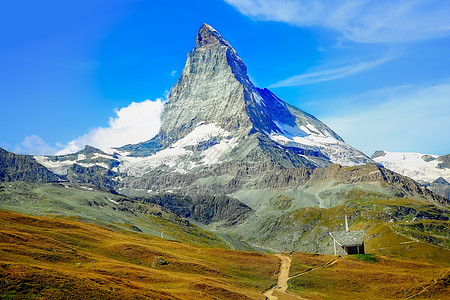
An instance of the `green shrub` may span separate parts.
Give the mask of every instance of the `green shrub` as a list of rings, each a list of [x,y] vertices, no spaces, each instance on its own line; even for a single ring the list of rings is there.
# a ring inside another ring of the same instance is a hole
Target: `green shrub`
[[[352,255],[358,260],[374,263],[372,262],[376,262],[379,260],[372,254],[355,254],[357,255]]]

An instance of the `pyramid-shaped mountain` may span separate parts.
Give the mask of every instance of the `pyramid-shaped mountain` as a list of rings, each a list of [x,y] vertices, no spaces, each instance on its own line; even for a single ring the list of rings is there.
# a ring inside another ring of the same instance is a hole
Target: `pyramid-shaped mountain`
[[[181,76],[171,90],[161,117],[161,128],[159,134],[151,140],[137,145],[128,145],[120,149],[130,156],[147,158],[130,160],[121,167],[131,175],[144,175],[160,166],[182,173],[212,165],[237,164],[251,168],[258,168],[263,165],[271,165],[276,168],[306,167],[310,168],[323,167],[336,163],[343,165],[360,165],[371,161],[367,156],[348,145],[332,130],[313,116],[283,101],[267,89],[260,89],[250,81],[245,64],[230,44],[210,25],[204,24],[197,33],[196,46],[188,55],[187,61]]]

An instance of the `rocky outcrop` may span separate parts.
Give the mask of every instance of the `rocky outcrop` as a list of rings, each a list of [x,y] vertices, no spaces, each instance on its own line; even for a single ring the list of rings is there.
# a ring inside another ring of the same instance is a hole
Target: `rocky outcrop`
[[[224,196],[190,196],[175,194],[162,194],[144,198],[143,201],[153,203],[159,205],[168,209],[184,218],[189,218],[204,224],[209,224],[215,222],[221,222],[228,226],[237,224],[244,220],[249,213],[251,213],[251,208],[235,199]]]
[[[69,167],[68,171],[67,178],[71,183],[81,183],[90,184],[102,190],[113,191],[117,185],[117,183],[114,179],[118,174],[106,168],[100,166],[84,167],[78,164],[74,164]]]
[[[428,189],[441,196],[445,198],[450,201],[450,183],[445,180],[444,178],[440,177],[428,185],[426,185]]]
[[[371,159],[376,159],[374,158],[382,157],[386,154],[385,151],[381,150],[376,150],[378,151],[375,151],[371,157]]]
[[[450,169],[450,154],[446,155],[444,155],[437,158],[437,159],[439,162],[437,167],[440,169]]]
[[[344,167],[338,165],[334,165],[328,168],[314,170],[314,171],[308,184],[312,185],[317,181],[330,180],[334,180],[335,184],[350,184],[368,182],[379,182],[383,184],[392,191],[390,192],[397,197],[404,197],[408,196],[428,198],[442,203],[446,202],[445,200],[431,192],[427,189],[410,178],[396,173],[375,164],[369,164],[364,166]]]
[[[18,181],[39,182],[43,183],[48,182],[53,182],[62,180],[63,178],[54,173],[50,171],[42,165],[37,162],[32,156],[26,155],[21,155],[12,153],[0,148],[0,181]]]

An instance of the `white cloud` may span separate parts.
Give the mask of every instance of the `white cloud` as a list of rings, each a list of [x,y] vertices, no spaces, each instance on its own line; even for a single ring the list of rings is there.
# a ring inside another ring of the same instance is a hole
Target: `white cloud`
[[[334,115],[321,119],[345,139],[351,145],[370,155],[376,150],[398,151],[405,152],[419,152],[433,154],[450,154],[450,141],[448,137],[450,102],[450,83],[439,84],[419,87],[403,86],[378,90],[365,93],[353,98],[344,105],[335,105]],[[351,105],[359,101],[365,103],[369,102],[373,105]]]
[[[337,31],[346,39],[362,43],[399,43],[446,36],[450,34],[450,1],[440,0],[413,0],[409,1],[401,0],[345,0],[339,1],[329,0],[224,0],[244,14],[258,20],[285,22],[297,26],[318,26],[327,28]]]
[[[338,68],[331,69],[308,73],[294,76],[278,82],[269,86],[271,88],[293,86],[303,85],[316,83],[333,80],[348,76],[357,73],[365,71],[376,67],[391,60],[391,58],[387,57],[372,61],[362,62]]]
[[[44,140],[40,137],[36,135],[29,135],[31,136],[26,136],[19,146],[17,146],[14,150],[14,152],[24,154],[42,155],[52,153],[56,153],[57,149],[46,144]]]
[[[175,77],[177,72],[178,71],[174,70],[169,74],[173,77]]]
[[[150,139],[158,133],[160,126],[160,115],[165,101],[160,98],[155,101],[148,100],[141,102],[133,102],[128,106],[115,110],[116,116],[110,118],[108,127],[99,127],[89,130],[89,132],[71,141],[61,150],[57,152],[57,155],[72,153],[77,151],[83,149],[85,145],[90,145],[107,151],[112,147],[119,147],[124,145],[142,142]]]

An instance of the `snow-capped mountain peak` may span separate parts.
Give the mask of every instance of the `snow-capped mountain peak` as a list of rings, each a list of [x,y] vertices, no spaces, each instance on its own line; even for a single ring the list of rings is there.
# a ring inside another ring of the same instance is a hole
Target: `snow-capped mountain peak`
[[[268,90],[256,87],[249,78],[245,64],[236,51],[222,35],[210,25],[204,24],[196,34],[196,46],[187,56],[186,64],[180,77],[171,89],[161,116],[161,127],[159,133],[151,140],[135,145],[127,145],[117,149],[118,156],[109,158],[115,167],[114,171],[125,176],[139,177],[148,176],[156,172],[164,172],[181,174],[202,172],[206,169],[217,169],[219,173],[223,172],[221,165],[234,166],[271,166],[279,168],[305,167],[309,168],[324,167],[335,163],[348,166],[373,162],[366,155],[346,144],[340,136],[315,117],[285,102]],[[38,157],[41,163],[61,173],[68,172],[70,165],[77,164],[87,168],[93,166],[102,166],[103,162],[94,157],[88,160],[70,156],[65,159]]]
[[[239,146],[248,149],[247,144],[257,145],[252,141],[264,139],[264,148],[257,150],[270,161],[276,161],[282,165],[302,166],[325,166],[335,163],[346,165],[356,165],[372,161],[367,156],[348,145],[331,129],[311,115],[300,110],[280,99],[267,89],[260,89],[250,81],[245,64],[231,45],[218,31],[208,24],[203,24],[196,35],[196,47],[189,53],[182,75],[169,93],[169,99],[164,108],[161,119],[161,131],[154,140],[160,141],[160,150],[176,146],[196,129],[195,124],[215,125],[230,134],[226,139],[245,140]],[[216,163],[238,160],[252,160],[238,155],[212,160]],[[214,142],[211,146],[225,142],[225,137],[213,137]],[[185,157],[187,160],[203,156],[196,152],[193,156]],[[281,151],[288,152],[288,157],[283,157],[276,153]],[[291,156],[295,158],[296,163],[292,164]],[[204,146],[201,151],[209,151]]]

